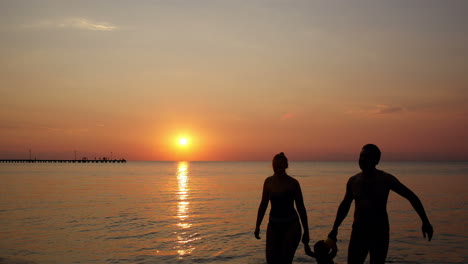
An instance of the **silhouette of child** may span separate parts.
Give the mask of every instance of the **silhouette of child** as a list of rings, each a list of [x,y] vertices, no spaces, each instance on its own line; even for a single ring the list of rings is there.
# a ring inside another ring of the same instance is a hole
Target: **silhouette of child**
[[[326,240],[321,240],[315,243],[314,248],[314,252],[313,252],[308,244],[305,244],[305,252],[307,255],[315,258],[318,264],[334,264],[333,258],[336,256],[337,250],[336,243],[332,240],[329,238]]]

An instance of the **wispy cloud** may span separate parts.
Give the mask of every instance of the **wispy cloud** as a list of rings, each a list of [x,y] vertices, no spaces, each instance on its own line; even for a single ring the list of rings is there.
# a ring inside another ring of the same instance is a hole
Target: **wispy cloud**
[[[347,114],[363,116],[370,116],[387,115],[401,113],[402,113],[408,110],[407,109],[403,107],[399,106],[395,106],[384,104],[379,104],[374,106],[365,108],[357,108],[346,110]]]
[[[7,131],[32,131],[41,132],[54,133],[71,135],[82,134],[90,132],[90,128],[68,127],[60,127],[45,125],[30,123],[25,123],[21,122],[4,120],[0,120],[0,131],[4,130]]]
[[[119,29],[118,27],[107,22],[101,22],[95,21],[85,18],[68,18],[60,20],[46,20],[40,21],[36,23],[25,26],[25,28],[48,29],[75,29],[97,31],[114,31]]]
[[[88,128],[66,128],[48,127],[38,127],[38,129],[45,130],[48,132],[55,133],[61,133],[69,135],[73,135],[86,133],[90,132]]]
[[[376,105],[376,107],[368,113],[373,114],[379,115],[386,114],[390,114],[394,113],[403,112],[405,109],[403,107],[397,106],[393,106],[382,104],[378,104],[380,105]]]

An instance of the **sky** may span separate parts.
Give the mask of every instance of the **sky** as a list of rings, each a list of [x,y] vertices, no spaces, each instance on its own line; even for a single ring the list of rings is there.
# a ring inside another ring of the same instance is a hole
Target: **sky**
[[[73,159],[75,155],[91,159],[103,157],[122,158],[129,160],[271,160],[274,154],[284,151],[289,160],[356,160],[363,145],[371,142],[381,147],[383,160],[468,160],[468,2],[427,0],[361,1],[231,0],[113,1],[29,1],[1,0],[0,8],[0,159],[26,159],[30,157],[40,159]],[[186,145],[179,144],[180,137],[188,140]]]

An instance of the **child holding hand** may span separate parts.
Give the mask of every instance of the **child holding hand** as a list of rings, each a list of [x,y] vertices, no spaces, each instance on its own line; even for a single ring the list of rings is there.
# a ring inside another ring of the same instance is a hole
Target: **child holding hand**
[[[336,256],[337,250],[336,243],[332,239],[328,238],[325,240],[321,240],[315,243],[314,247],[314,251],[312,251],[309,245],[305,243],[305,252],[307,255],[315,258],[318,264],[334,264],[333,258]]]

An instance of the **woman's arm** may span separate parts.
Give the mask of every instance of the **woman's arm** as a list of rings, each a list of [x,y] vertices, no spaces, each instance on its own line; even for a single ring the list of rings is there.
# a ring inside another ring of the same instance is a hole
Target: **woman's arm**
[[[268,206],[269,198],[269,193],[268,178],[267,178],[264,183],[261,201],[258,210],[257,217],[256,226],[254,234],[257,239],[260,239],[259,232],[260,234],[260,226],[264,217],[266,211]]]
[[[309,242],[309,236],[308,219],[305,206],[304,204],[303,197],[301,189],[299,182],[297,182],[297,187],[295,199],[296,207],[298,211],[300,217],[304,232],[302,239],[303,244],[308,244]]]

